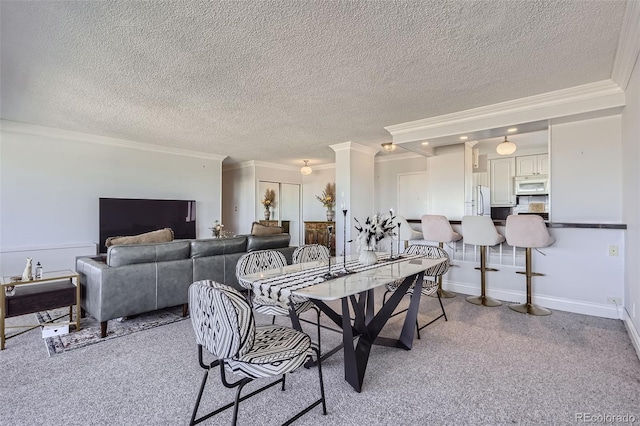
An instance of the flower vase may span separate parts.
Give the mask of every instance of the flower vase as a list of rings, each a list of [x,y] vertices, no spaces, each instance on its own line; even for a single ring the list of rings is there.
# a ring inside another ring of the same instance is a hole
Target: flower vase
[[[270,210],[267,208],[264,213],[264,216],[265,220],[269,220],[270,218]]]
[[[364,265],[372,265],[376,263],[377,263],[377,255],[375,251],[373,250],[362,250],[360,254],[358,259],[359,263],[363,264]]]
[[[331,221],[330,222],[334,220],[334,216],[335,214],[334,210],[330,209],[327,209],[326,214],[327,221]]]

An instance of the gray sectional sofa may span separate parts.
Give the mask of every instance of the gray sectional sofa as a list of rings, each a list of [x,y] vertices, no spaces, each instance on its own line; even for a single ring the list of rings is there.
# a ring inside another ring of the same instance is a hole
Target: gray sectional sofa
[[[236,264],[240,257],[247,252],[266,249],[273,249],[283,252],[289,264],[295,247],[289,247],[290,234],[274,234],[276,235],[258,236],[250,235],[219,239],[179,240],[165,243],[130,245],[120,245],[109,247],[106,256],[80,257],[76,259],[76,269],[80,276],[82,308],[101,323],[101,337],[106,337],[108,320],[134,315],[169,307],[182,305],[185,316],[188,299],[188,286],[195,281],[209,279],[241,289],[235,275]]]

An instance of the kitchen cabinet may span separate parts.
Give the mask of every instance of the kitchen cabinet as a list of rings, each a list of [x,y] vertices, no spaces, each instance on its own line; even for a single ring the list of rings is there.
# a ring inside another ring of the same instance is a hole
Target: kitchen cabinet
[[[490,195],[492,207],[506,207],[515,206],[516,203],[514,187],[514,182],[516,165],[516,161],[514,157],[504,158],[490,160]]]
[[[544,174],[545,175],[549,173],[549,167],[548,154],[540,154],[534,155],[520,156],[516,157],[516,176],[527,176]]]
[[[305,237],[305,244],[318,244],[327,246],[327,239],[330,238],[330,254],[335,257],[335,222],[331,221],[304,221]],[[328,230],[329,226],[333,227],[330,237]]]

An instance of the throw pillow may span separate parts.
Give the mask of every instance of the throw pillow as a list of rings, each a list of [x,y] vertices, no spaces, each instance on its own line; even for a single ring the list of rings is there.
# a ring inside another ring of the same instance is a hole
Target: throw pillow
[[[283,228],[278,226],[272,227],[263,225],[257,222],[253,222],[251,231],[251,235],[257,235],[262,236],[267,235],[278,234],[283,233]]]
[[[165,228],[163,229],[154,231],[133,236],[124,236],[110,237],[106,239],[105,245],[107,248],[113,245],[136,244],[159,243],[174,241],[174,231],[170,228]]]

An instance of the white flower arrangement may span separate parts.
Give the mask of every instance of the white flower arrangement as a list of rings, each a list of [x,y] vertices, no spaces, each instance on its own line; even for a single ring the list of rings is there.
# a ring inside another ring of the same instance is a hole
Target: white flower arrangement
[[[218,220],[215,220],[212,226],[209,228],[212,232],[212,236],[216,237],[220,237],[222,232],[222,230],[224,227],[223,223],[222,225]]]
[[[377,243],[388,236],[391,237],[396,235],[395,230],[396,225],[392,221],[396,218],[392,216],[383,219],[380,215],[375,215],[371,218],[367,217],[363,225],[355,217],[354,219],[358,224],[355,228],[358,232],[357,241],[358,247],[358,251],[367,250],[373,251],[377,249]]]

